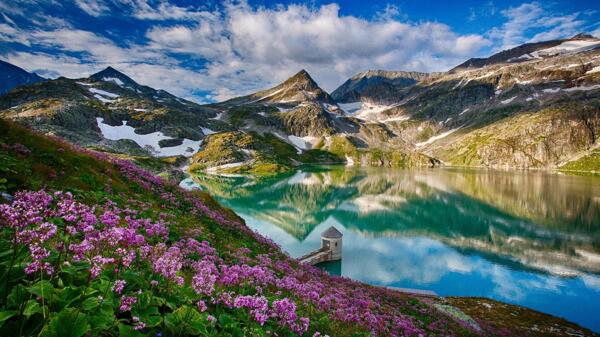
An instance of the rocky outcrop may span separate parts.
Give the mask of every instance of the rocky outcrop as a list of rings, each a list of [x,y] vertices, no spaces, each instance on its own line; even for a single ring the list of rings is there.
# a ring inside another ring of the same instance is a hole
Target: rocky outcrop
[[[333,127],[332,122],[332,117],[323,107],[318,104],[306,104],[287,112],[283,112],[279,114],[283,125],[283,129],[289,134],[301,137],[308,136],[318,137],[323,136],[330,135],[336,132]]]

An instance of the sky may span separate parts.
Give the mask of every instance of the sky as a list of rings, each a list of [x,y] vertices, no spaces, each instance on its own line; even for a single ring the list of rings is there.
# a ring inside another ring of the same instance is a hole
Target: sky
[[[418,71],[445,71],[472,57],[483,57],[524,43],[570,37],[583,31],[600,38],[600,1],[473,1],[326,1],[314,0],[309,2],[252,0],[243,1],[85,0],[13,0],[0,2],[0,59],[50,78],[58,77],[83,78],[110,65],[125,73],[138,82],[201,103],[218,101],[266,88],[278,83],[305,68],[322,88],[330,92],[354,74],[371,69]]]

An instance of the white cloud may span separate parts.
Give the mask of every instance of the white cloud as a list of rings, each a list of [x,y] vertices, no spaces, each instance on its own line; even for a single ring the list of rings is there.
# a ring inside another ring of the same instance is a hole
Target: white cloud
[[[228,2],[211,10],[200,7],[182,7],[163,1],[150,2],[145,0],[74,0],[78,6],[92,16],[119,15],[134,19],[151,21],[153,25],[145,33],[144,38],[131,41],[129,36],[121,36],[118,43],[111,37],[73,27],[73,23],[60,18],[46,17],[42,24],[40,13],[19,12],[17,7],[0,4],[0,10],[28,20],[35,27],[24,31],[6,20],[0,26],[0,39],[31,46],[32,52],[5,52],[27,69],[38,69],[49,74],[60,73],[68,76],[81,77],[109,65],[115,66],[143,84],[154,86],[188,98],[199,90],[210,93],[208,99],[221,100],[267,87],[285,79],[301,69],[306,69],[324,89],[331,91],[351,75],[369,69],[440,71],[448,69],[470,57],[480,55],[481,51],[493,45],[507,47],[528,41],[564,36],[578,30],[582,24],[577,13],[568,15],[551,15],[538,3],[531,3],[501,11],[508,21],[504,25],[492,30],[485,36],[474,34],[457,34],[448,25],[432,22],[408,22],[396,6],[387,6],[370,19],[341,14],[338,4],[318,6],[296,5],[254,8],[245,2]],[[474,12],[479,16],[493,15],[496,9],[491,2]],[[18,0],[20,4],[35,7],[43,13],[43,5],[27,0]],[[111,12],[113,7],[122,10],[117,14]],[[37,50],[37,46],[44,47],[44,54]],[[191,60],[195,65],[189,66],[185,63]],[[51,6],[65,6],[58,2]]]
[[[83,77],[97,69],[93,65],[81,63],[80,59],[63,55],[52,55],[45,53],[14,52],[8,54],[5,56],[7,61],[29,71],[34,71],[42,76],[54,78],[59,74],[66,77],[77,78]]]
[[[28,40],[20,34],[19,29],[12,26],[4,23],[0,23],[0,40],[8,42],[16,42],[28,46],[30,45]]]
[[[109,10],[108,6],[101,1],[95,0],[75,0],[75,4],[82,10],[86,13],[91,16],[97,17],[103,14]]]
[[[490,37],[499,50],[504,49],[508,49],[527,42],[536,42],[570,37],[584,30],[585,24],[584,20],[579,19],[581,13],[574,13],[567,15],[556,15],[537,2],[527,3],[501,11],[502,15],[507,18],[507,22],[500,27],[492,29],[489,33]],[[543,29],[543,32],[535,34],[534,32]]]
[[[211,89],[217,91],[217,98],[251,91],[282,80],[303,68],[308,70],[325,89],[332,90],[344,80],[358,71],[374,68],[434,71],[445,70],[490,43],[480,35],[459,35],[443,24],[426,22],[417,24],[406,24],[390,17],[398,11],[394,8],[387,8],[387,14],[374,21],[339,14],[339,5],[332,4],[314,8],[302,5],[280,6],[274,9],[253,8],[245,4],[229,5],[220,13],[204,13],[194,26],[158,26],[148,32],[147,36],[153,49],[171,53],[184,53],[207,59],[207,75],[214,80],[219,79],[219,86]]]
[[[142,20],[189,20],[201,18],[205,15],[205,12],[191,7],[180,7],[169,3],[165,1],[160,1],[156,7],[150,4],[145,0],[138,0],[130,1],[126,0],[123,2],[129,2],[133,10],[133,16]]]

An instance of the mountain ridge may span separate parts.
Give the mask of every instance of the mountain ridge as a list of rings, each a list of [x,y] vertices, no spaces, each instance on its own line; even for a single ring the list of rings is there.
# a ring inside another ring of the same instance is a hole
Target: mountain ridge
[[[39,82],[46,80],[46,79],[40,76],[35,73],[31,73],[17,66],[12,64],[5,61],[0,60],[0,96],[18,86],[23,85],[31,84]]]
[[[463,70],[475,68],[480,68],[484,66],[507,62],[516,62],[520,61],[519,58],[532,53],[543,49],[555,47],[569,41],[593,41],[597,42],[596,48],[600,47],[600,39],[597,38],[589,34],[580,33],[570,38],[522,44],[516,47],[501,51],[485,58],[472,58],[464,62],[449,70],[450,73]],[[523,60],[529,59],[526,56]]]
[[[128,76],[111,67],[83,79],[60,79],[44,82],[37,87],[22,86],[0,97],[0,115],[87,146],[99,145],[112,151],[162,156],[179,154],[200,170],[224,170],[239,173],[289,170],[304,163],[341,163],[369,166],[436,166],[443,162],[453,165],[532,168],[582,167],[569,162],[576,160],[590,170],[600,170],[595,160],[600,128],[600,118],[595,109],[600,98],[600,50],[596,46],[598,40],[587,35],[579,35],[572,38],[547,43],[517,62],[501,62],[463,70],[429,74],[417,72],[370,70],[358,73],[346,81],[346,90],[337,89],[330,95],[318,85],[306,70],[301,70],[275,86],[222,102],[200,105],[137,83]],[[519,125],[521,129],[511,129],[509,121]],[[553,121],[558,121],[539,128],[539,123]],[[339,92],[351,93],[349,99]],[[522,130],[536,130],[537,135]],[[508,127],[498,131],[500,124]]]

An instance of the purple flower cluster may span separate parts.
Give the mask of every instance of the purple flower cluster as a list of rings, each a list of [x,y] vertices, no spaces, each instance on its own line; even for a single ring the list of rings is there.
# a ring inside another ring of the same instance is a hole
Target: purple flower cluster
[[[234,292],[243,284],[258,285],[275,285],[277,280],[273,272],[265,266],[229,265],[219,258],[215,249],[208,242],[186,237],[169,244],[168,223],[163,220],[156,221],[138,217],[138,211],[128,208],[122,209],[110,201],[102,206],[91,207],[76,201],[70,193],[57,192],[53,194],[42,191],[17,193],[11,204],[0,204],[0,225],[12,231],[14,245],[28,245],[31,260],[24,269],[26,273],[31,274],[41,270],[50,275],[55,271],[51,261],[57,264],[88,263],[90,279],[96,278],[104,271],[117,276],[123,269],[138,268],[146,264],[154,274],[150,284],[155,290],[159,283],[156,278],[186,287],[184,273],[192,273],[189,285],[200,298],[207,297],[214,303],[219,302],[216,298],[228,298],[220,302],[230,308],[246,308],[258,324],[263,324],[270,318],[301,334],[309,329],[308,318],[297,319],[295,304],[287,309],[275,300],[271,309],[266,297],[239,295]],[[110,290],[120,296],[119,312],[129,312],[138,300],[136,293],[128,294],[124,291],[128,282],[122,279],[115,279]],[[139,330],[145,327],[144,322],[133,319],[134,328]],[[199,298],[198,309],[202,312],[208,310],[206,303]],[[59,256],[52,257],[52,252],[60,252]],[[250,250],[241,250],[246,255]],[[263,256],[264,261],[271,260]]]

